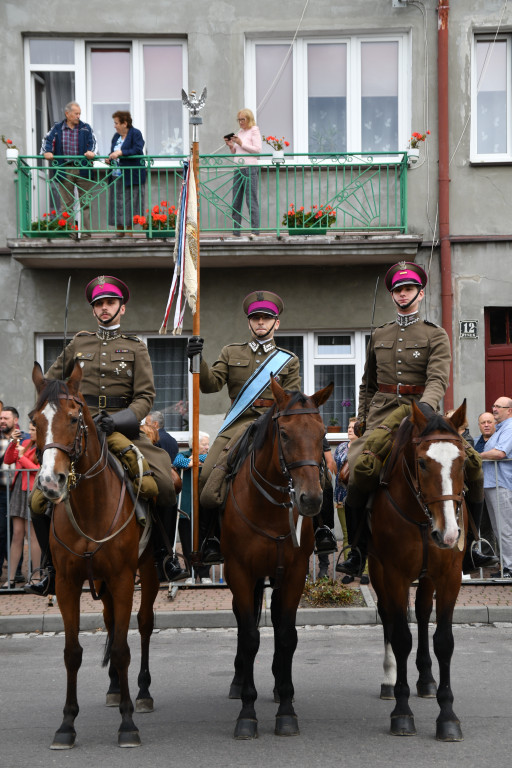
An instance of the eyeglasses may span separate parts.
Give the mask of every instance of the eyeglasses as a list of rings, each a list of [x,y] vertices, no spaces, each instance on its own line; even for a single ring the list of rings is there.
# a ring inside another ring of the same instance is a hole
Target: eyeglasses
[[[245,116],[244,118],[237,118],[238,122],[242,122],[246,121],[246,120]]]
[[[495,404],[491,407],[494,409],[509,409],[509,406],[503,406],[496,404]]]

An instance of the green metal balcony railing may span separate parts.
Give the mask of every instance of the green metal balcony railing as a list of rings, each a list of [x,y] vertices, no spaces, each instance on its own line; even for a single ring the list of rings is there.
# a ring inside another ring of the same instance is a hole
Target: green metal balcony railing
[[[199,161],[200,222],[202,233],[239,234],[252,231],[279,235],[285,232],[296,234],[396,231],[402,233],[407,232],[407,152],[388,153],[330,154],[286,154],[284,161],[267,154],[250,156],[255,165],[247,165],[242,157],[231,155],[201,155]],[[183,157],[142,156],[131,158],[132,165],[116,176],[117,170],[99,158],[92,163],[77,157],[56,158],[49,164],[39,156],[19,156],[15,168],[17,211],[17,232],[19,237],[72,237],[94,235],[108,237],[125,234],[152,237],[174,237],[175,213],[181,186]]]

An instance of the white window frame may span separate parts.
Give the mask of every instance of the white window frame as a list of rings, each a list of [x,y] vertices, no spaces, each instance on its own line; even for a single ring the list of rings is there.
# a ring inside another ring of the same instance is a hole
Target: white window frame
[[[471,113],[472,117],[471,124],[470,149],[470,162],[475,164],[502,163],[511,163],[512,157],[512,34],[503,33],[498,35],[491,33],[477,33],[473,35],[472,48],[471,87]],[[494,153],[490,154],[478,153],[478,111],[477,107],[478,87],[477,57],[476,52],[478,42],[492,42],[501,42],[505,41],[507,45],[506,66],[507,112],[507,152],[498,154]]]
[[[353,404],[353,411],[357,414],[358,404],[359,386],[362,380],[366,356],[366,338],[369,333],[369,329],[321,329],[323,330],[299,331],[279,331],[275,339],[279,346],[279,336],[299,336],[303,338],[303,391],[307,394],[313,394],[315,390],[315,366],[320,365],[345,365],[353,363],[354,367],[354,378],[355,400]],[[320,354],[317,350],[317,341],[319,336],[332,335],[343,335],[351,337],[352,353],[344,355]],[[347,438],[347,433],[340,432],[331,434],[331,438],[337,439]]]
[[[361,151],[361,47],[364,42],[398,42],[398,145],[396,149],[402,151],[406,149],[411,133],[411,99],[412,77],[411,33],[391,33],[377,35],[323,36],[298,37],[292,44],[293,70],[293,115],[294,149],[296,153],[308,154],[307,103],[307,48],[309,44],[331,44],[335,43],[347,45],[347,152],[351,154]],[[290,38],[247,38],[245,56],[245,101],[257,117],[256,90],[256,46],[261,45],[291,45]]]
[[[75,100],[82,106],[85,121],[89,122],[88,116],[92,114],[92,104],[90,90],[90,47],[124,48],[129,47],[131,52],[131,97],[132,107],[131,111],[134,125],[139,128],[144,137],[146,130],[144,95],[143,47],[150,45],[182,45],[183,89],[188,93],[188,41],[184,38],[127,38],[123,40],[106,37],[97,39],[77,38],[72,35],[61,35],[59,39],[72,40],[74,44],[74,64],[30,64],[30,40],[35,39],[33,35],[27,35],[24,42],[25,85],[26,139],[27,154],[38,154],[40,147],[34,147],[35,127],[33,121],[35,113],[35,96],[32,84],[32,73],[40,71],[56,71],[75,72]],[[184,149],[189,145],[189,133],[188,110],[182,108],[182,134],[184,138]],[[168,158],[155,159],[154,167],[176,167],[180,165],[180,159],[177,155],[176,159]],[[96,161],[95,165],[104,167],[103,161]],[[39,39],[51,40],[53,38],[49,35]]]

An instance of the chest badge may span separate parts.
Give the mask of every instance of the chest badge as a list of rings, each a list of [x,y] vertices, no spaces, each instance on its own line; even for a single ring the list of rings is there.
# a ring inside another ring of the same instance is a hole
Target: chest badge
[[[123,369],[127,367],[127,364],[125,362],[121,362],[119,365],[120,368]],[[418,354],[419,356],[419,353]]]
[[[412,353],[414,358],[419,358],[421,353],[419,351],[415,351]]]

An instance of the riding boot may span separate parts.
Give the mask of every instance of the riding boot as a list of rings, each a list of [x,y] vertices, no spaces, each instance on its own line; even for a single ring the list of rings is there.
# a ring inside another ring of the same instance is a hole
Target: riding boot
[[[201,548],[201,562],[205,565],[223,564],[224,560],[220,547],[220,530],[218,517],[219,513],[218,508],[213,508],[205,509],[201,506],[199,510],[200,531],[200,535],[203,541]]]
[[[327,577],[328,573],[329,563],[329,559],[327,554],[321,553],[318,557],[319,570],[318,571],[317,580],[319,580]]]
[[[24,588],[25,592],[41,596],[45,596],[55,593],[55,571],[52,561],[49,540],[51,521],[51,516],[44,514],[32,516],[31,521],[33,525],[35,534],[41,549],[41,569],[46,571],[46,573],[39,583],[33,584],[29,583]]]
[[[319,554],[321,553],[326,555],[332,553],[337,552],[337,543],[336,538],[332,530],[327,526],[323,525],[318,527],[315,532],[315,554]]]
[[[346,503],[345,508],[349,540],[351,542],[358,542],[351,547],[348,558],[344,562],[336,564],[336,571],[347,574],[350,576],[361,576],[364,570],[367,558],[368,538],[368,530],[365,518],[366,512],[366,503],[359,507],[352,507]]]
[[[498,559],[494,554],[490,555],[485,555],[476,548],[476,541],[473,531],[473,527],[468,524],[467,539],[467,544],[462,566],[463,573],[467,574],[478,569],[497,565]],[[478,537],[483,511],[483,501],[477,502],[466,499],[466,505],[468,509],[468,515],[471,515]]]
[[[185,580],[191,576],[189,570],[181,567],[178,557],[174,550],[173,545],[175,534],[177,510],[177,505],[170,508],[168,507],[157,506],[156,513],[158,519],[153,530],[153,541],[155,564],[158,573],[158,577],[161,582],[173,582]]]

